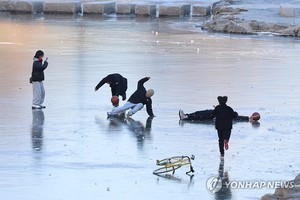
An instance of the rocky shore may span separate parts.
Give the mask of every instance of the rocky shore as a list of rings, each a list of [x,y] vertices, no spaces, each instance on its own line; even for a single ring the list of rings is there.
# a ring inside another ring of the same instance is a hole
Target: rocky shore
[[[269,34],[283,36],[287,36],[300,37],[300,1],[294,1],[290,0],[282,1],[254,0],[222,0],[212,5],[212,14],[211,19],[203,24],[202,29],[210,31],[230,33],[247,34]]]
[[[292,181],[289,182],[293,182],[294,186],[295,187],[289,188],[280,188],[276,189],[274,194],[267,194],[262,197],[261,200],[292,200],[300,199],[300,174]]]

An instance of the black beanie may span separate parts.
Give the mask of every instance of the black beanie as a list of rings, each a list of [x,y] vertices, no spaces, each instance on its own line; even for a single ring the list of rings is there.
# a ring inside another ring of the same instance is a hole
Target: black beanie
[[[217,98],[218,100],[220,105],[225,105],[227,103],[228,97],[227,96],[223,96],[222,98],[222,96],[218,96]]]
[[[44,52],[42,50],[38,50],[35,55],[34,58],[39,58],[40,56],[44,56]]]

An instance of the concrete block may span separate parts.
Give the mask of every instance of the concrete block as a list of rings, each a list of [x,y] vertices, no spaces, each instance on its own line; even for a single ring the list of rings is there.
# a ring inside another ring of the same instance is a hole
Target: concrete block
[[[106,14],[115,13],[116,2],[111,2],[107,1],[105,2],[97,2],[83,3],[82,6],[82,10],[83,14]]]
[[[126,3],[117,3],[116,9],[116,13],[119,14],[134,14],[135,12],[135,8],[136,4]]]
[[[205,5],[201,4],[196,4],[192,6],[192,15],[195,16],[207,16],[211,14],[211,5],[203,4]]]
[[[10,9],[10,1],[0,1],[0,11],[9,11]]]
[[[63,14],[75,14],[81,12],[81,4],[79,1],[67,2],[58,2],[60,1],[54,2],[50,1],[48,2],[44,2],[43,9],[44,13],[48,13]]]
[[[159,8],[159,16],[190,16],[191,9],[191,5],[189,4],[171,4],[167,3],[169,4],[161,4]]]
[[[156,5],[152,4],[137,4],[135,7],[135,14],[139,16],[155,16],[156,14]]]
[[[296,16],[295,11],[295,7],[293,5],[289,4],[280,4],[280,16],[285,17],[294,17]]]
[[[24,13],[39,13],[43,11],[43,2],[41,1],[10,1],[9,9],[11,12]]]

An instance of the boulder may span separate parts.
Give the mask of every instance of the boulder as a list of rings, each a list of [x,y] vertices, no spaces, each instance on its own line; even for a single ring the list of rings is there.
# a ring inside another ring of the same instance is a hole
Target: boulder
[[[191,5],[189,4],[181,4],[175,3],[177,4],[173,4],[167,3],[169,4],[161,4],[159,7],[159,16],[190,16],[191,9]]]
[[[156,14],[156,5],[154,4],[137,4],[135,7],[135,14],[139,16],[155,16]]]
[[[10,1],[0,1],[0,11],[9,11],[10,9]]]
[[[280,16],[285,17],[295,17],[296,13],[295,15],[296,11],[295,13],[295,7],[290,4],[280,4],[280,10],[279,12]]]
[[[287,28],[282,30],[279,30],[277,33],[282,36],[298,36],[299,32],[299,27],[295,26],[291,26]]]
[[[232,21],[230,21],[226,26],[224,30],[225,32],[232,33],[245,34],[249,33],[248,34],[253,32],[253,31],[250,24],[246,22],[243,22],[239,23]]]
[[[39,13],[43,11],[43,2],[41,1],[10,1],[9,9],[11,12],[22,13]]]
[[[195,16],[207,16],[211,14],[211,5],[207,4],[196,4],[192,6],[192,15]]]
[[[62,2],[56,1],[58,2],[47,1],[45,3],[44,1],[43,9],[44,13],[48,13],[63,14],[73,14],[80,13],[81,11],[81,3],[80,1]]]
[[[106,14],[115,13],[116,2],[91,2],[89,3],[83,3],[82,6],[82,10],[83,14]]]
[[[129,3],[117,3],[116,8],[116,13],[119,14],[134,14],[135,12],[135,4]]]
[[[294,185],[293,187],[279,188],[276,189],[274,194],[267,194],[262,197],[261,200],[291,200],[300,199],[300,173],[293,181],[289,181],[290,185],[291,183]]]

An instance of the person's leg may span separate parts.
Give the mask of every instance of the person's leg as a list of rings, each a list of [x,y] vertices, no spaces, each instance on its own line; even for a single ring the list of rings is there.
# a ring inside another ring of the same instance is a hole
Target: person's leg
[[[32,102],[33,106],[38,106],[40,102],[41,96],[41,90],[40,85],[39,83],[41,82],[32,82],[33,90],[33,100]]]
[[[187,114],[186,114],[188,118],[186,119],[191,120],[203,120],[202,113],[204,112],[200,111],[198,111],[193,113]]]
[[[135,114],[137,112],[142,109],[144,105],[141,103],[139,103],[135,105],[128,113],[129,116],[131,116]]]
[[[208,120],[213,119],[213,114],[212,116],[213,110],[200,110],[202,111],[197,111],[193,113],[187,114],[186,114],[188,118],[188,120]]]
[[[218,140],[219,144],[219,149],[221,156],[224,155],[224,138],[223,131],[221,130],[217,130],[218,134],[219,142]]]
[[[229,148],[229,143],[228,145],[231,133],[231,130],[227,130],[225,131],[224,132],[224,145],[226,150],[230,149]]]
[[[135,107],[133,106],[137,105],[130,102],[126,102],[123,106],[115,108],[114,110],[110,112],[110,115],[116,115],[129,109]]]
[[[40,82],[40,87],[41,95],[40,104],[38,105],[42,105],[44,103],[45,95],[45,91],[44,87],[43,82]]]

